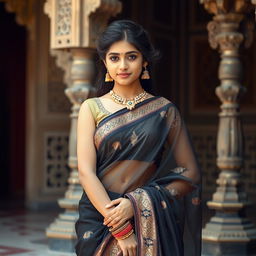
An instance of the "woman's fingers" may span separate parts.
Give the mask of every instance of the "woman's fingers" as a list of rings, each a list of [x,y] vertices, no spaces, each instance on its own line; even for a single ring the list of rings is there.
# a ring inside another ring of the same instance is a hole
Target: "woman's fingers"
[[[129,256],[133,256],[132,250],[133,249],[129,248],[127,249],[128,253]]]
[[[114,228],[118,228],[122,226],[125,222],[125,221],[121,219],[119,222],[115,223],[112,227]]]
[[[133,255],[136,256],[137,248],[137,244],[134,249],[133,247]]]
[[[109,227],[116,225],[118,224],[116,223],[119,223],[121,219],[120,217],[115,217],[117,218],[111,219],[113,220],[106,225]]]
[[[105,218],[104,223],[103,221],[103,225],[107,225],[111,222],[112,218],[110,216],[109,218]]]
[[[128,255],[131,256],[136,256],[136,247],[132,246],[128,248]]]
[[[116,205],[117,204],[119,204],[121,202],[123,198],[119,198],[114,200],[113,200],[108,204],[104,207],[107,208],[109,208]]]
[[[128,250],[124,249],[123,252],[123,256],[130,256],[128,254]]]
[[[106,217],[104,220],[103,224],[106,225],[107,225],[112,221],[116,222],[115,223],[121,219],[125,219],[121,213],[117,212],[113,214],[109,217]]]
[[[105,218],[103,223],[104,225],[108,225],[109,223],[113,221],[116,222],[117,220],[116,219],[117,217],[119,221],[120,217],[118,214],[113,214],[115,215],[112,215],[108,217]]]

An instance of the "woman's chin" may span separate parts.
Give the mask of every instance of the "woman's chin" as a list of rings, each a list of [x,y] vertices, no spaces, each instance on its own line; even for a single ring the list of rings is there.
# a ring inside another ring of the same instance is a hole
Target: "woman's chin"
[[[125,79],[118,79],[116,82],[117,85],[124,86],[129,86],[133,84],[135,84],[133,83],[137,80]]]
[[[122,86],[128,86],[132,83],[129,81],[117,81],[117,83],[115,84]]]

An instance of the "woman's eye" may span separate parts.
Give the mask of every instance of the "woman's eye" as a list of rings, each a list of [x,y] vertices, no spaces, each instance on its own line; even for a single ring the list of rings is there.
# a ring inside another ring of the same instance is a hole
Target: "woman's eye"
[[[129,60],[134,60],[138,57],[135,55],[129,55],[128,59],[129,57]]]
[[[111,55],[110,60],[114,62],[118,60],[119,59],[118,56],[112,56]]]

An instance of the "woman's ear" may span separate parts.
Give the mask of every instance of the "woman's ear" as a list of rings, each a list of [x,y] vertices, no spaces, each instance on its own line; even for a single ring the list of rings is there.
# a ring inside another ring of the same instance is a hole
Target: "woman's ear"
[[[143,65],[144,68],[147,67],[148,63],[149,62],[145,61],[144,60]]]

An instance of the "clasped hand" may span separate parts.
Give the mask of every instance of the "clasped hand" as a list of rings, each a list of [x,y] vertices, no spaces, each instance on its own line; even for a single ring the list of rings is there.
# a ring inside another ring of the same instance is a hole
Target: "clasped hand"
[[[108,209],[115,207],[105,216],[103,224],[109,227],[115,227],[121,225],[133,217],[134,213],[133,214],[133,209],[132,204],[129,199],[125,198],[120,198],[113,200],[108,204],[105,207]]]

